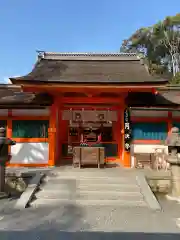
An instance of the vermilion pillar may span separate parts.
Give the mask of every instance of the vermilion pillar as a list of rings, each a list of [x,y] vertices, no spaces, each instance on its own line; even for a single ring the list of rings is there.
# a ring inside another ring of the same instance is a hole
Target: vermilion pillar
[[[172,112],[168,112],[168,132],[169,134],[173,126],[172,121]]]
[[[57,122],[57,135],[56,139],[57,153],[57,164],[60,164],[62,152],[63,135],[64,127],[66,127],[62,124],[64,124],[63,117],[63,110],[62,99],[59,97],[57,100],[58,115]]]
[[[116,142],[118,143],[118,158],[117,160],[121,163],[119,164],[123,164],[122,161],[122,143],[121,128],[121,110],[120,106],[117,110],[117,115],[116,130],[116,136],[115,134],[116,138]]]
[[[56,99],[54,99],[54,103],[53,104],[50,108],[50,112],[49,127],[48,131],[49,135],[49,166],[53,166],[55,165],[56,155],[56,131],[57,109]]]

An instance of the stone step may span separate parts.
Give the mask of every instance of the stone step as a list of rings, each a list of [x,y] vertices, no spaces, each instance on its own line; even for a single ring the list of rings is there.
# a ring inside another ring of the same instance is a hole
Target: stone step
[[[75,176],[71,175],[73,176],[60,176],[54,177],[46,176],[48,177],[44,178],[44,182],[48,182],[49,181],[53,182],[60,181],[70,181],[75,180],[79,182],[80,181],[87,182],[93,182],[100,183],[102,182],[106,184],[107,183],[132,183],[136,182],[136,179],[132,178],[131,179],[124,177],[116,177],[98,176],[93,177],[89,176]]]
[[[139,201],[133,201],[115,200],[78,200],[60,199],[36,199],[35,201],[31,203],[31,206],[36,208],[39,207],[46,207],[51,206],[51,207],[55,206],[59,206],[59,207],[63,205],[67,206],[68,205],[73,205],[92,206],[113,206],[132,207],[147,207],[147,205],[145,201],[137,200]]]
[[[45,191],[43,190],[36,193],[36,198],[45,199],[70,199],[96,200],[119,200],[117,199],[124,200],[134,200],[132,201],[142,200],[144,199],[142,194],[138,192],[119,192],[97,191],[80,191],[76,192],[60,191]]]
[[[89,183],[87,184],[83,183],[79,183],[75,181],[69,182],[71,181],[63,182],[58,181],[55,183],[50,183],[52,182],[44,183],[41,187],[41,189],[48,190],[60,191],[67,190],[73,191],[75,190],[77,191],[81,189],[81,190],[96,191],[105,191],[103,190],[110,191],[123,191],[121,192],[128,191],[140,191],[139,186],[134,184],[118,184],[114,183],[108,184],[100,183],[102,184]]]
[[[78,177],[76,176],[89,177],[103,177],[103,176],[107,178],[108,177],[123,177],[127,178],[134,177],[135,175],[135,174],[131,172],[117,171],[113,171],[111,168],[111,171],[103,170],[98,170],[94,169],[90,171],[88,171],[83,169],[79,169],[81,170],[67,171],[63,171],[53,172],[48,176],[57,176],[55,177],[62,176],[71,176]]]

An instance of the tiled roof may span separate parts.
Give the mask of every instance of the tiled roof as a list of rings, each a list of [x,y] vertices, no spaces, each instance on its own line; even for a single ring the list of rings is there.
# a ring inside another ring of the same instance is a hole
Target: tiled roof
[[[173,86],[171,87],[170,85],[170,87],[159,89],[158,90],[159,94],[167,100],[170,101],[175,104],[180,104],[180,88],[178,85],[177,87]]]
[[[129,93],[126,99],[126,104],[133,107],[134,106],[155,106],[172,106],[177,107],[180,103],[173,101],[169,98],[171,97],[166,97],[162,94],[161,93],[157,94],[154,94],[150,92],[132,92],[130,93]]]
[[[18,106],[18,104],[30,104],[41,105],[45,104],[50,105],[52,101],[51,102],[51,97],[46,94],[37,94],[30,92],[23,92],[20,86],[2,84],[2,86],[0,83],[0,105],[7,104],[7,105],[12,104],[17,104],[17,108]]]
[[[135,53],[58,53],[44,52],[40,51],[42,52],[38,52],[38,60],[33,69],[30,73],[25,76],[14,78],[9,79],[14,83],[18,81],[20,83],[26,81],[30,82],[34,81],[38,82],[65,83],[91,83],[95,84],[102,83],[110,84],[115,83],[115,84],[136,83],[164,82],[168,82],[166,80],[155,77],[149,74],[147,66],[144,64],[143,60],[138,57]]]
[[[38,51],[38,58],[40,59],[59,60],[100,60],[123,60],[139,60],[139,59],[136,53],[106,53],[93,53],[95,52],[89,53],[82,53],[74,52],[76,53],[70,52],[58,52],[60,53],[50,52]]]

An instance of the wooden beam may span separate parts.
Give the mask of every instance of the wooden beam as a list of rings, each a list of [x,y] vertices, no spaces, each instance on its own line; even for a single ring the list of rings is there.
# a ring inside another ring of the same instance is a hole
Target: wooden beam
[[[107,104],[111,104],[115,103],[116,104],[120,104],[121,99],[119,98],[109,98],[93,97],[74,97],[76,98],[70,97],[66,97],[62,98],[63,105],[64,104],[70,103],[77,104],[84,104],[88,103],[93,104],[100,104],[104,103]]]
[[[88,91],[89,93],[89,90],[95,92],[119,92],[136,91],[141,92],[148,91],[152,92],[152,89],[156,87],[160,87],[161,85],[160,86],[146,85],[147,86],[139,85],[128,85],[124,86],[120,85],[105,85],[101,84],[97,85],[73,84],[49,84],[31,85],[29,84],[25,85],[25,84],[22,86],[24,91],[40,91],[40,92],[44,91],[54,93],[66,92],[84,92]]]

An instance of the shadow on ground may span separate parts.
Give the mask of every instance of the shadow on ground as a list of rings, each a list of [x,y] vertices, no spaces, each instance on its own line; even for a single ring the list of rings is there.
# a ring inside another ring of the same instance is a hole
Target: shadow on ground
[[[72,240],[79,240],[84,239],[89,240],[87,239],[99,240],[103,239],[104,240],[108,239],[107,240],[111,239],[116,240],[122,239],[131,240],[139,240],[143,239],[150,240],[179,240],[180,238],[180,234],[166,233],[153,233],[131,232],[100,232],[75,232],[55,231],[51,230],[53,231],[47,230],[49,231],[27,231],[21,232],[16,231],[0,232],[0,239],[3,240],[7,240],[15,239],[22,240],[27,239],[25,240],[33,239],[44,240],[48,239],[55,240],[53,239]]]

